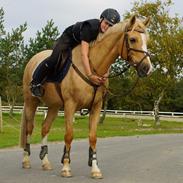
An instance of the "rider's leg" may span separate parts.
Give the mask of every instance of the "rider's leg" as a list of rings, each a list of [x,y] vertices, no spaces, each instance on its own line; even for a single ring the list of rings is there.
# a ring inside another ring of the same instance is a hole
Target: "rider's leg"
[[[43,96],[44,92],[43,87],[42,89],[42,84],[44,81],[44,80],[49,73],[52,67],[50,67],[49,68],[48,63],[51,62],[51,56],[47,58],[36,68],[36,69],[33,74],[33,80],[31,82],[31,91],[33,95],[33,96],[37,96],[39,97]]]
[[[39,97],[43,96],[44,92],[43,91],[42,85],[46,77],[50,72],[54,70],[57,64],[59,58],[60,59],[62,60],[62,53],[64,53],[71,49],[72,45],[72,38],[71,38],[66,34],[63,33],[61,37],[58,40],[53,49],[53,51],[50,57],[47,58],[38,66],[33,75],[33,79],[31,83],[31,91],[34,96],[38,96]]]
[[[60,54],[62,50],[61,49],[61,41],[59,41],[56,45],[50,57],[47,58],[38,66],[34,72],[33,76],[33,80],[31,82],[31,91],[33,95],[33,96],[37,96],[39,97],[43,96],[44,92],[42,85],[45,80],[47,75],[49,75],[51,71],[53,71],[57,63],[59,58],[59,54]]]

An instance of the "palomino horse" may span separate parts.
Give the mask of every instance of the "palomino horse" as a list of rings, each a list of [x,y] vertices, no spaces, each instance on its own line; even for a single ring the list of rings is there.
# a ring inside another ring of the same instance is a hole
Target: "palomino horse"
[[[51,54],[52,50],[46,50],[39,53],[32,57],[25,69],[23,80],[24,104],[24,110],[22,119],[21,145],[24,149],[23,160],[23,168],[30,168],[30,140],[34,125],[34,118],[37,107],[40,101],[44,102],[48,107],[47,115],[42,125],[42,145],[40,154],[40,158],[42,161],[42,167],[44,170],[48,170],[52,169],[51,165],[48,159],[48,152],[47,139],[50,128],[60,108],[64,107],[65,126],[66,130],[65,137],[65,145],[62,159],[63,167],[60,174],[65,177],[71,177],[70,156],[71,143],[73,139],[73,117],[75,112],[83,108],[90,108],[89,121],[89,166],[91,166],[91,176],[94,178],[102,178],[102,173],[98,166],[96,155],[96,143],[97,139],[96,135],[97,125],[99,118],[103,100],[103,97],[106,92],[106,86],[99,86],[96,91],[95,96],[93,86],[86,82],[85,72],[81,61],[80,46],[78,46],[72,50],[72,61],[85,78],[85,81],[71,65],[66,76],[60,84],[56,87],[54,83],[45,82],[44,86],[45,92],[43,98],[38,98],[31,95],[29,85],[32,79],[33,72],[39,63]],[[95,42],[91,44],[89,56],[92,69],[95,74],[102,75],[107,72],[109,68],[114,61],[119,56],[126,60],[136,69],[139,76],[142,77],[149,75],[151,73],[152,67],[149,56],[147,52],[147,37],[146,28],[149,22],[148,18],[143,21],[134,16],[123,22],[121,22],[108,29],[108,31],[98,38]],[[58,92],[58,87],[61,93]]]

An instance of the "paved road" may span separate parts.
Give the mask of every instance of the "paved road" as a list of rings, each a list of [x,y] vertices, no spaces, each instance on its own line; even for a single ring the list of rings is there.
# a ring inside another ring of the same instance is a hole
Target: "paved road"
[[[40,161],[38,157],[40,146],[36,145],[32,146],[32,168],[28,170],[21,169],[22,150],[18,148],[0,150],[0,183],[74,183],[93,183],[97,182],[104,183],[183,183],[183,135],[179,134],[174,135],[161,135],[125,137],[119,137],[102,139],[98,139],[98,154],[99,164],[105,178],[101,180],[94,180],[90,178],[90,169],[87,165],[88,149],[88,144],[87,140],[81,140],[73,142],[71,157],[72,159],[72,172],[74,176],[71,178],[63,178],[59,175],[61,170],[60,161],[61,152],[63,148],[63,143],[59,143],[49,144],[49,154],[51,162],[54,166],[54,170],[50,171],[41,171]]]

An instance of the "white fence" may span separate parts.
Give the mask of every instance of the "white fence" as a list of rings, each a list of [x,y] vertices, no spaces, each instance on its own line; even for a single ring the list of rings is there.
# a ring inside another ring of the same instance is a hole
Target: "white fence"
[[[117,110],[108,110],[106,111],[107,115],[124,116],[128,115],[133,116],[154,116],[154,112],[152,111],[133,111]],[[183,118],[183,112],[165,112],[161,111],[159,112],[160,116],[170,117],[174,117]],[[23,107],[24,106],[14,106],[13,111],[16,113],[22,113]],[[47,107],[38,107],[37,109],[37,113],[46,113],[47,111]],[[2,112],[6,112],[5,113],[9,112],[11,107],[9,106],[2,106]],[[63,111],[59,111],[59,115],[63,115]],[[83,111],[86,111],[86,109],[83,109]],[[80,112],[78,111],[77,113],[79,114]],[[100,111],[103,112],[103,111],[104,110]]]

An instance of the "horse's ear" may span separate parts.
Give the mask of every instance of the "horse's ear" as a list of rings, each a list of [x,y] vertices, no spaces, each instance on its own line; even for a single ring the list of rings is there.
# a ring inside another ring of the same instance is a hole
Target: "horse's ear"
[[[150,19],[152,18],[148,17],[143,21],[145,22],[143,22],[146,27],[149,25],[150,21]]]
[[[136,20],[136,15],[134,15],[130,18],[129,25],[129,26],[133,26],[135,24]]]

